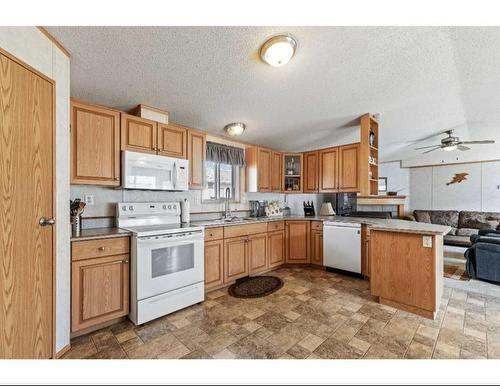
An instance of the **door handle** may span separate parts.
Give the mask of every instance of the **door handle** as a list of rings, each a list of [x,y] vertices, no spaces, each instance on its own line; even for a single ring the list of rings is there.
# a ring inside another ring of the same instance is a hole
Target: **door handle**
[[[42,226],[54,225],[55,223],[55,218],[49,218],[41,217],[39,221],[39,225]]]

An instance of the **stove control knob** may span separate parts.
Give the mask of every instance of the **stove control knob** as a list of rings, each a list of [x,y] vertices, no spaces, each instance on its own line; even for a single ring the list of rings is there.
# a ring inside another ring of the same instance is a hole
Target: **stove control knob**
[[[131,204],[131,206],[129,206],[129,210],[132,211],[134,210],[134,208]]]
[[[175,211],[177,209],[177,205],[174,205],[173,208]]]
[[[171,210],[172,209],[172,205],[168,205],[168,209]]]
[[[124,204],[124,206],[122,206],[122,210],[125,211],[127,210],[127,208]]]
[[[163,205],[162,209],[163,208],[165,211],[167,209],[167,205]]]

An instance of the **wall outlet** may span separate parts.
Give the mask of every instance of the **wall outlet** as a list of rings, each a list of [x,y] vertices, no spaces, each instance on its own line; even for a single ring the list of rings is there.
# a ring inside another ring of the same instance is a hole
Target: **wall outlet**
[[[84,202],[87,203],[85,204],[90,206],[94,205],[94,195],[89,194],[85,194],[84,197]]]
[[[423,236],[423,247],[428,248],[432,248],[432,236]]]

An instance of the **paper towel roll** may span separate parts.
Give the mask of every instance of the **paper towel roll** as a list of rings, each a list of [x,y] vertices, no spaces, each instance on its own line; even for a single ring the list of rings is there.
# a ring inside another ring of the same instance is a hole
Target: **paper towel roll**
[[[189,223],[190,221],[190,204],[188,199],[187,198],[182,201],[181,202],[181,222],[184,223]]]

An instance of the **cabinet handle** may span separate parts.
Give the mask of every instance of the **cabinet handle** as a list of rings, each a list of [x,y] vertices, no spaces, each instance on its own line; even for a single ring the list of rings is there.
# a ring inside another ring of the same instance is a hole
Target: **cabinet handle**
[[[114,180],[117,181],[119,180],[119,177],[115,177]]]
[[[122,262],[123,264],[127,264],[130,262],[127,260],[123,260]]]
[[[101,251],[105,251],[106,248],[103,246],[102,246],[98,248],[100,252]]]

